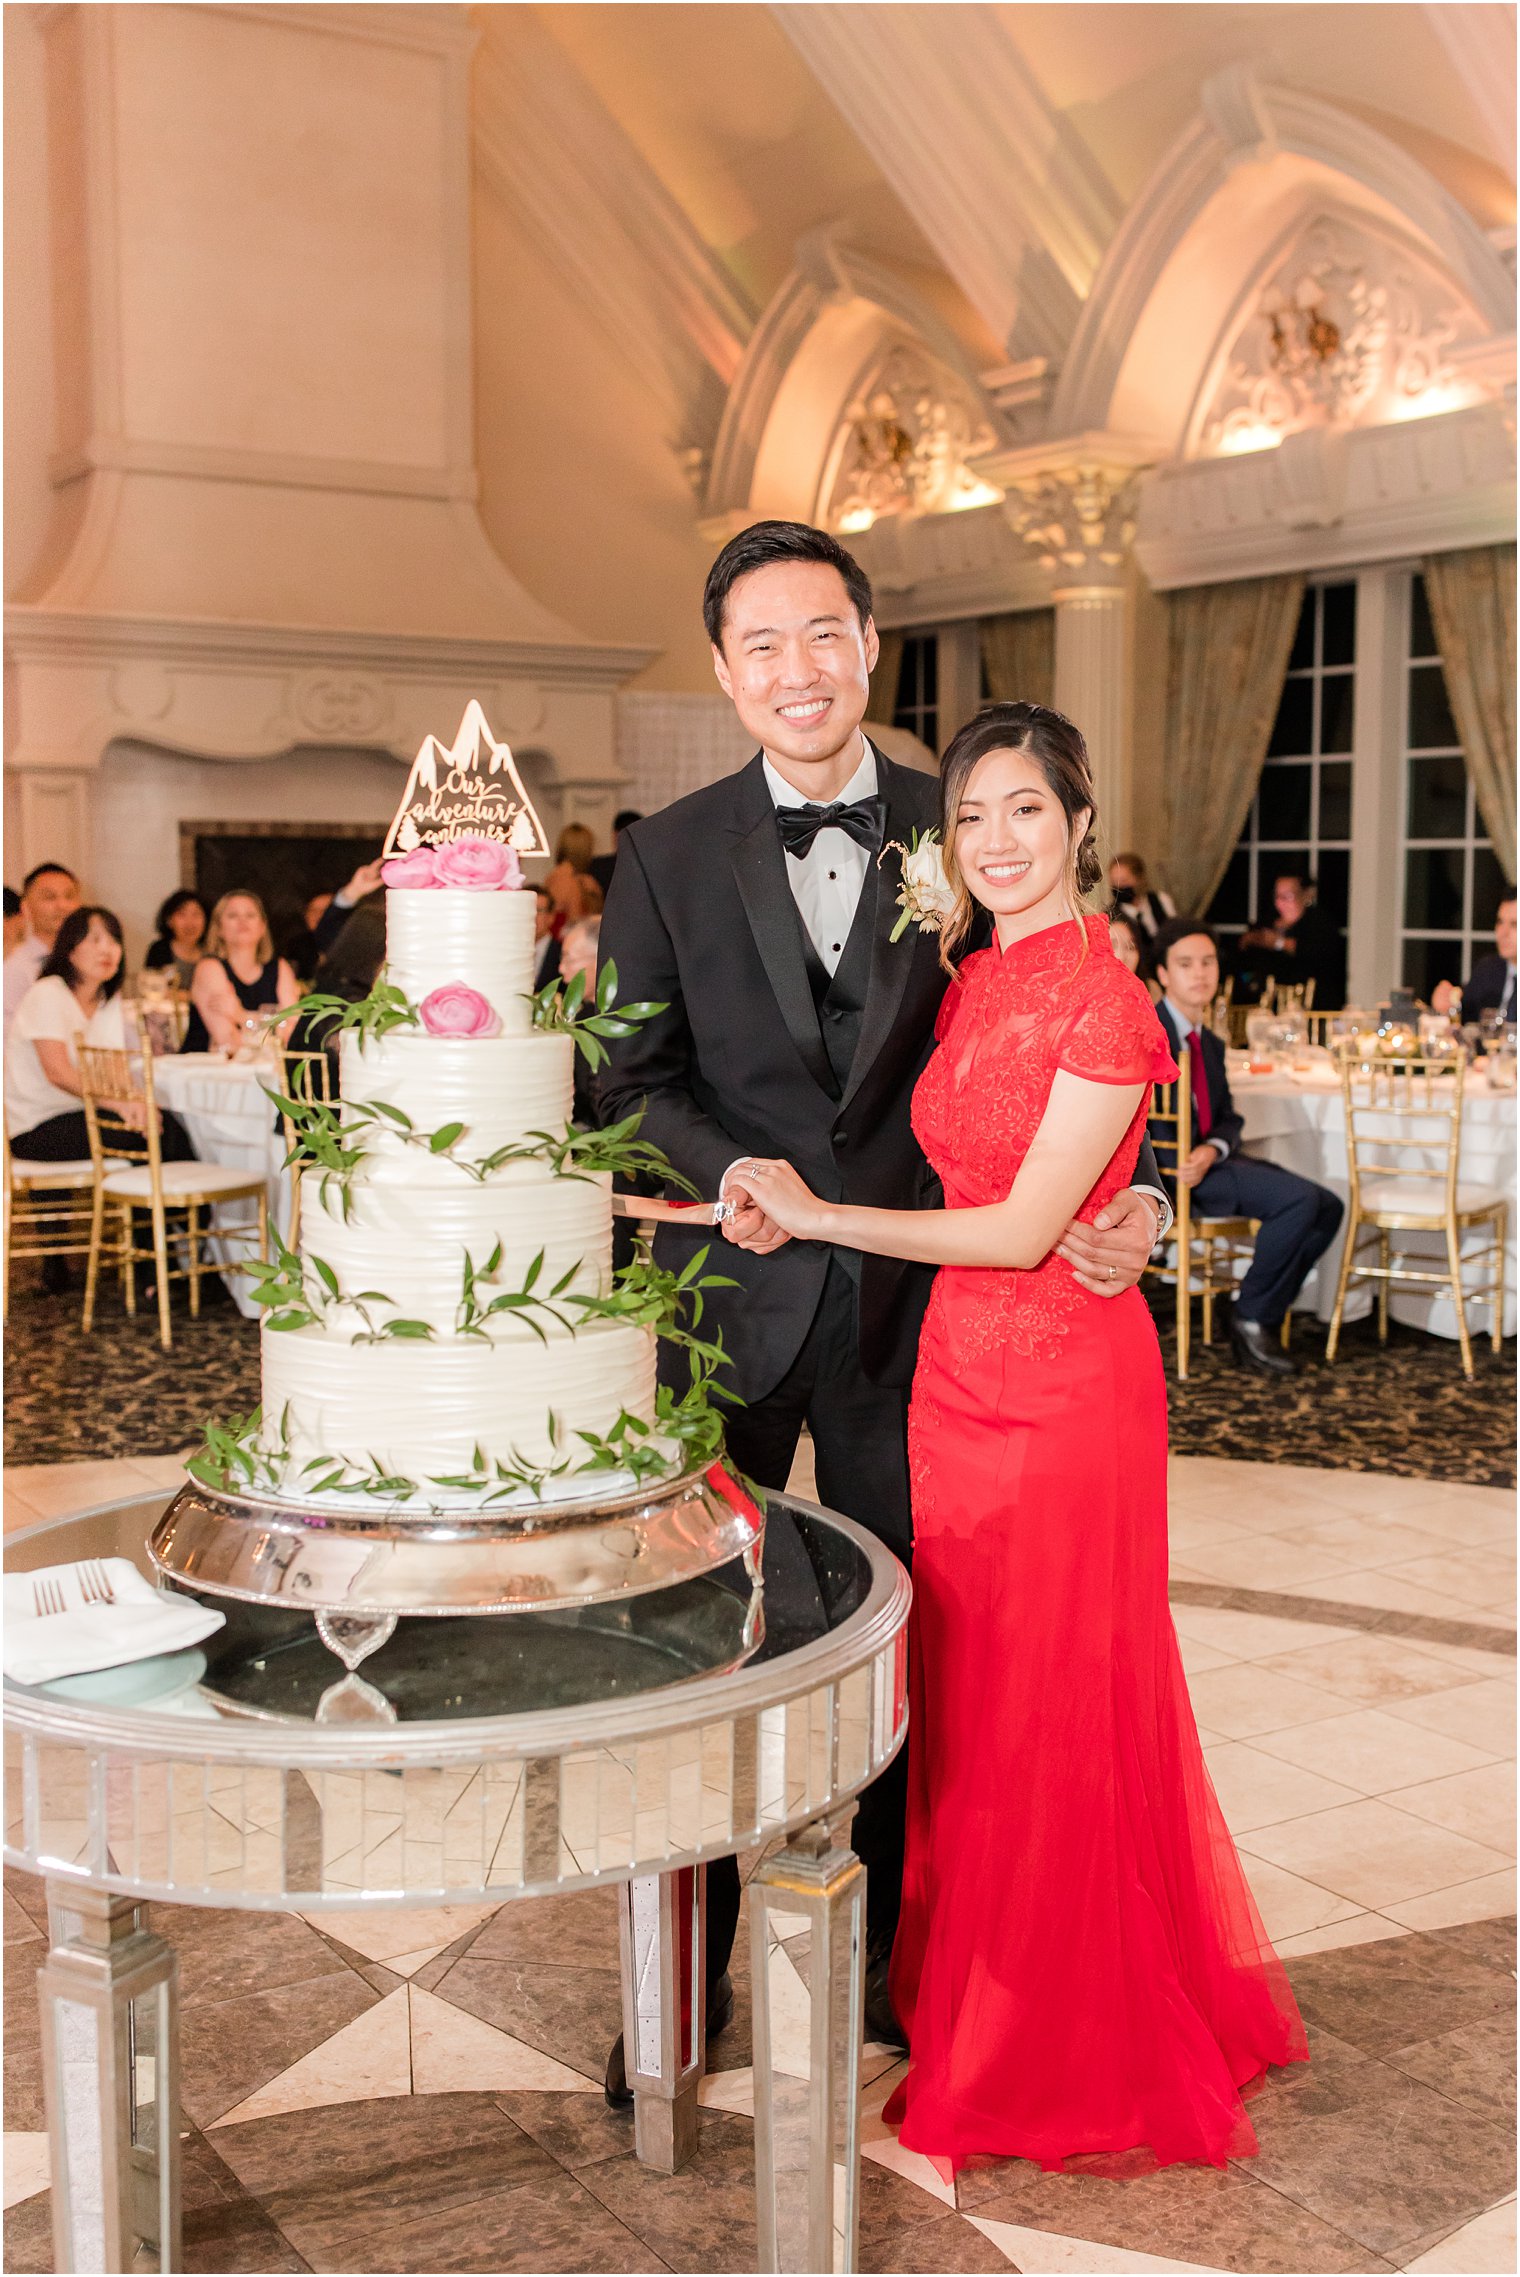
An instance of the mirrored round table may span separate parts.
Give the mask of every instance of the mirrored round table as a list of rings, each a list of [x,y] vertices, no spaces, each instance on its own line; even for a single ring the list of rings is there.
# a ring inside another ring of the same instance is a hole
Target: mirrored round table
[[[175,1955],[148,1925],[146,1901],[298,1912],[490,1903],[619,1883],[626,2058],[639,2157],[672,2173],[692,2154],[704,2057],[704,1863],[721,1855],[768,1848],[749,1884],[760,2268],[855,2268],[864,1870],[847,1843],[854,1800],[900,1746],[906,1723],[907,1574],[864,1530],[807,1502],[771,1494],[759,1593],[740,1563],[674,1589],[570,1611],[404,1620],[358,1676],[345,1677],[303,1613],[225,1602],[226,1626],[193,1650],[35,1687],[5,1683],[6,1860],[46,1878],[51,1950],[39,1976],[58,2268],[77,2271],[179,2266]],[[167,1498],[152,1496],[14,1534],[5,1545],[9,1573],[90,1557],[126,1556],[152,1577],[145,1546]],[[805,1916],[811,1933],[809,2075],[777,2080],[772,2063],[769,1911]]]

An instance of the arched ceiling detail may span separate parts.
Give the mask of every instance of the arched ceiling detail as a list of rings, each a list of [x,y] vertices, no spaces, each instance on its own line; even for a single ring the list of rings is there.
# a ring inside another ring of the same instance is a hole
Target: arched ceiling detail
[[[709,471],[704,507],[707,517],[774,513],[809,520],[827,500],[827,485],[846,409],[896,349],[912,344],[943,374],[974,415],[973,424],[1001,442],[1002,425],[960,341],[926,300],[892,268],[821,232],[800,241],[797,266],[761,315],[729,394]]]
[[[1289,90],[1259,87],[1247,71],[1226,73],[1204,89],[1204,113],[1169,155],[1129,214],[1099,273],[1052,403],[1052,432],[1110,429],[1153,436],[1163,456],[1181,453],[1204,373],[1219,351],[1218,308],[1234,307],[1280,249],[1327,209],[1355,216],[1381,235],[1417,247],[1491,338],[1514,331],[1513,285],[1504,263],[1481,230],[1428,174],[1387,138],[1332,106]]]

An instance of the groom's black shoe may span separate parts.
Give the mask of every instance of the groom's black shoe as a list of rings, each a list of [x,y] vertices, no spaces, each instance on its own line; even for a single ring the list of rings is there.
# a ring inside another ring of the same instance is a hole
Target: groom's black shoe
[[[864,2036],[866,2041],[906,2049],[907,2038],[893,2008],[888,1982],[893,1940],[891,1933],[879,1932],[867,1938],[864,1996]]]
[[[605,2077],[604,2092],[607,2104],[612,2108],[623,2109],[633,2107],[634,2095],[627,2081],[623,2035],[619,2034],[611,2049]],[[730,1975],[726,1971],[709,1990],[706,2024],[706,2038],[710,2042],[731,2024],[734,2011],[734,1991]]]
[[[1276,1330],[1258,1321],[1241,1319],[1237,1314],[1232,1320],[1230,1332],[1231,1346],[1236,1362],[1273,1377],[1294,1377],[1298,1372],[1296,1363],[1282,1347]]]

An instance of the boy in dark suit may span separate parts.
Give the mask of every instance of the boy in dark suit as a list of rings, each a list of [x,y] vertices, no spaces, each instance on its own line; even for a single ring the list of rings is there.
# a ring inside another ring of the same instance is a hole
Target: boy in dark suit
[[[1260,1221],[1252,1263],[1236,1295],[1231,1324],[1231,1345],[1239,1362],[1270,1375],[1293,1375],[1296,1363],[1281,1348],[1277,1331],[1312,1268],[1333,1240],[1343,1217],[1343,1205],[1331,1191],[1276,1165],[1240,1154],[1244,1122],[1232,1103],[1223,1043],[1204,1023],[1220,983],[1219,958],[1214,935],[1202,921],[1178,917],[1162,925],[1155,942],[1156,973],[1165,993],[1158,1009],[1174,1047],[1189,1044],[1194,1142],[1185,1163],[1172,1165],[1168,1146],[1162,1164],[1192,1190],[1195,1209],[1203,1216],[1246,1216]]]

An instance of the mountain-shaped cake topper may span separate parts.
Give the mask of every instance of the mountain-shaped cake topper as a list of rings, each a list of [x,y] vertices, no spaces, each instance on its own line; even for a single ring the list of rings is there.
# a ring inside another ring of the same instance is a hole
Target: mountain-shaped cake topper
[[[412,765],[406,790],[385,842],[384,855],[405,854],[421,846],[443,844],[468,834],[501,840],[520,854],[548,854],[548,842],[520,778],[508,744],[495,740],[478,700],[469,701],[452,746],[445,748],[433,734],[426,737]]]

